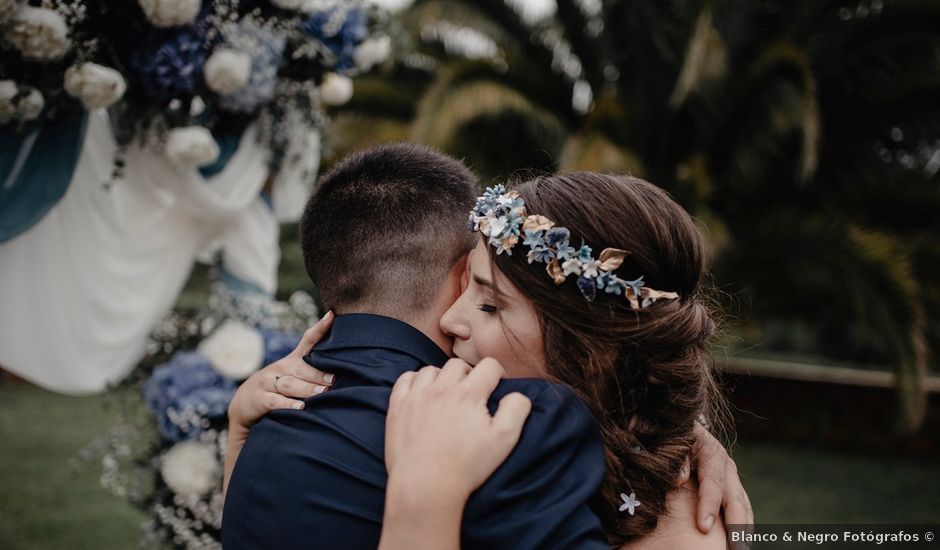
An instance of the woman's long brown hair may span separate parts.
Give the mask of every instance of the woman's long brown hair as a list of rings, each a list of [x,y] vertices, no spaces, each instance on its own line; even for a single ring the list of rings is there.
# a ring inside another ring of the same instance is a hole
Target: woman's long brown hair
[[[533,302],[542,326],[547,378],[571,386],[590,407],[599,427],[606,454],[607,472],[597,506],[612,548],[654,530],[658,517],[666,512],[666,494],[675,487],[682,465],[692,452],[694,421],[703,413],[713,426],[725,426],[727,406],[717,384],[709,346],[717,328],[702,288],[705,269],[703,241],[690,216],[660,188],[634,177],[583,172],[539,177],[514,187],[525,201],[528,214],[540,214],[571,231],[571,246],[590,245],[596,258],[607,246],[631,252],[616,273],[624,281],[643,276],[646,285],[657,290],[677,292],[679,300],[662,300],[642,309],[632,310],[624,297],[600,292],[592,303],[580,294],[574,276],[557,286],[540,263],[527,264],[523,246],[518,246],[513,255],[495,255],[493,247],[488,248],[495,266]],[[621,493],[634,493],[641,504],[632,515],[618,511]]]

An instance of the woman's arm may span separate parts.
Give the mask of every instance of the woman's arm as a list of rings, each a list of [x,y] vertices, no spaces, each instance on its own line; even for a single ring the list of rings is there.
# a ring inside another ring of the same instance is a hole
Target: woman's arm
[[[330,329],[334,315],[331,310],[312,327],[306,331],[300,343],[289,355],[256,372],[239,387],[228,408],[229,429],[224,468],[223,491],[224,496],[238,456],[247,438],[250,428],[268,412],[278,409],[302,409],[304,405],[302,399],[324,392],[334,381],[334,376],[320,371],[307,364],[303,359]]]
[[[491,416],[487,407],[488,400],[504,373],[502,366],[494,360],[485,359],[473,368],[459,359],[452,359],[441,369],[426,367],[420,371],[404,373],[395,384],[390,400],[386,429],[386,464],[389,475],[380,550],[459,549],[461,519],[467,499],[506,459],[518,441],[531,408],[531,400],[519,393],[508,394],[500,402],[496,413]]]

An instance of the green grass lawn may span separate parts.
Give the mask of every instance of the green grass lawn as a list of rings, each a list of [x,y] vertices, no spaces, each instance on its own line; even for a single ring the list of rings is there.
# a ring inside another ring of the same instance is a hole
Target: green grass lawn
[[[73,398],[58,396],[25,385],[0,385],[0,547],[7,549],[125,549],[137,547],[139,524],[147,518],[101,488],[94,468],[73,475],[69,462],[79,450],[110,427],[115,415],[102,407],[102,398]],[[735,455],[760,523],[817,523],[840,522],[875,523],[902,522],[940,523],[940,480],[936,463],[895,458],[875,457],[802,449],[786,445],[741,443]]]

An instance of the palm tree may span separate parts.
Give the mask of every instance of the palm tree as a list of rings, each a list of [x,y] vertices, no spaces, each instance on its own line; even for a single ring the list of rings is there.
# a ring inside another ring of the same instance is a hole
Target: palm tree
[[[940,160],[940,58],[940,5],[925,1],[862,0],[847,8],[844,2],[808,0],[792,3],[735,0],[672,0],[655,2],[558,0],[555,14],[534,24],[502,0],[418,0],[402,15],[402,25],[419,48],[383,77],[357,80],[357,97],[337,118],[337,126],[361,131],[358,143],[337,143],[339,149],[373,140],[411,139],[432,144],[469,161],[484,179],[505,178],[518,169],[627,171],[660,184],[703,222],[710,235],[712,266],[719,285],[747,318],[784,321],[817,329],[846,326],[896,367],[901,430],[914,431],[924,414],[925,400],[921,387],[930,350],[940,350],[940,290],[937,286],[940,194],[936,190]]]

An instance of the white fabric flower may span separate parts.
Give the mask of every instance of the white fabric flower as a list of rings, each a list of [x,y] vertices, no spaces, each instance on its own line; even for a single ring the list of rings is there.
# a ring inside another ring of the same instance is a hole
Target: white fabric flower
[[[219,147],[208,129],[200,126],[178,127],[169,131],[165,151],[166,155],[172,163],[183,169],[189,169],[209,165],[216,161],[220,153]]]
[[[599,274],[599,270],[601,265],[600,261],[593,259],[586,262],[582,264],[582,274],[586,277],[592,278],[596,278]]]
[[[25,59],[41,61],[49,61],[58,59],[65,55],[72,46],[68,36],[69,30],[65,20],[58,12],[50,9],[30,6],[24,3],[15,8],[6,26],[4,36],[7,41],[22,53]]]
[[[356,47],[353,54],[353,58],[357,67],[363,71],[367,71],[377,64],[384,62],[390,54],[391,50],[391,38],[387,35],[382,35],[378,37],[369,38]]]
[[[329,73],[320,87],[321,100],[324,104],[336,106],[344,104],[350,100],[353,94],[353,83],[350,78],[336,73]]]
[[[201,0],[138,0],[140,5],[148,19],[154,26],[166,28],[189,24],[195,21],[201,7]]]
[[[204,74],[207,86],[213,91],[221,95],[228,95],[243,87],[249,80],[251,73],[251,58],[248,54],[229,48],[218,48],[212,54],[204,65]]]
[[[486,236],[495,237],[500,237],[505,230],[508,225],[508,219],[506,216],[502,216],[498,217],[492,216],[489,220],[489,234]]]
[[[87,109],[105,108],[110,106],[123,97],[126,90],[126,83],[121,73],[112,68],[89,62],[73,65],[66,70],[64,80],[64,87],[67,93],[80,100]]]
[[[237,380],[245,379],[261,367],[264,356],[264,342],[263,337],[259,331],[246,324],[228,319],[199,345],[199,351],[207,358],[214,369],[223,376]]]
[[[272,4],[279,8],[287,10],[298,10],[303,7],[307,4],[307,0],[271,0]]]
[[[198,441],[185,441],[175,445],[164,454],[161,460],[160,472],[167,486],[177,494],[188,496],[201,496],[206,494],[218,485],[220,466],[216,451],[216,446],[212,444]]]
[[[582,270],[582,263],[577,259],[570,259],[563,262],[562,266],[563,272],[566,277],[572,274],[580,275]]]

